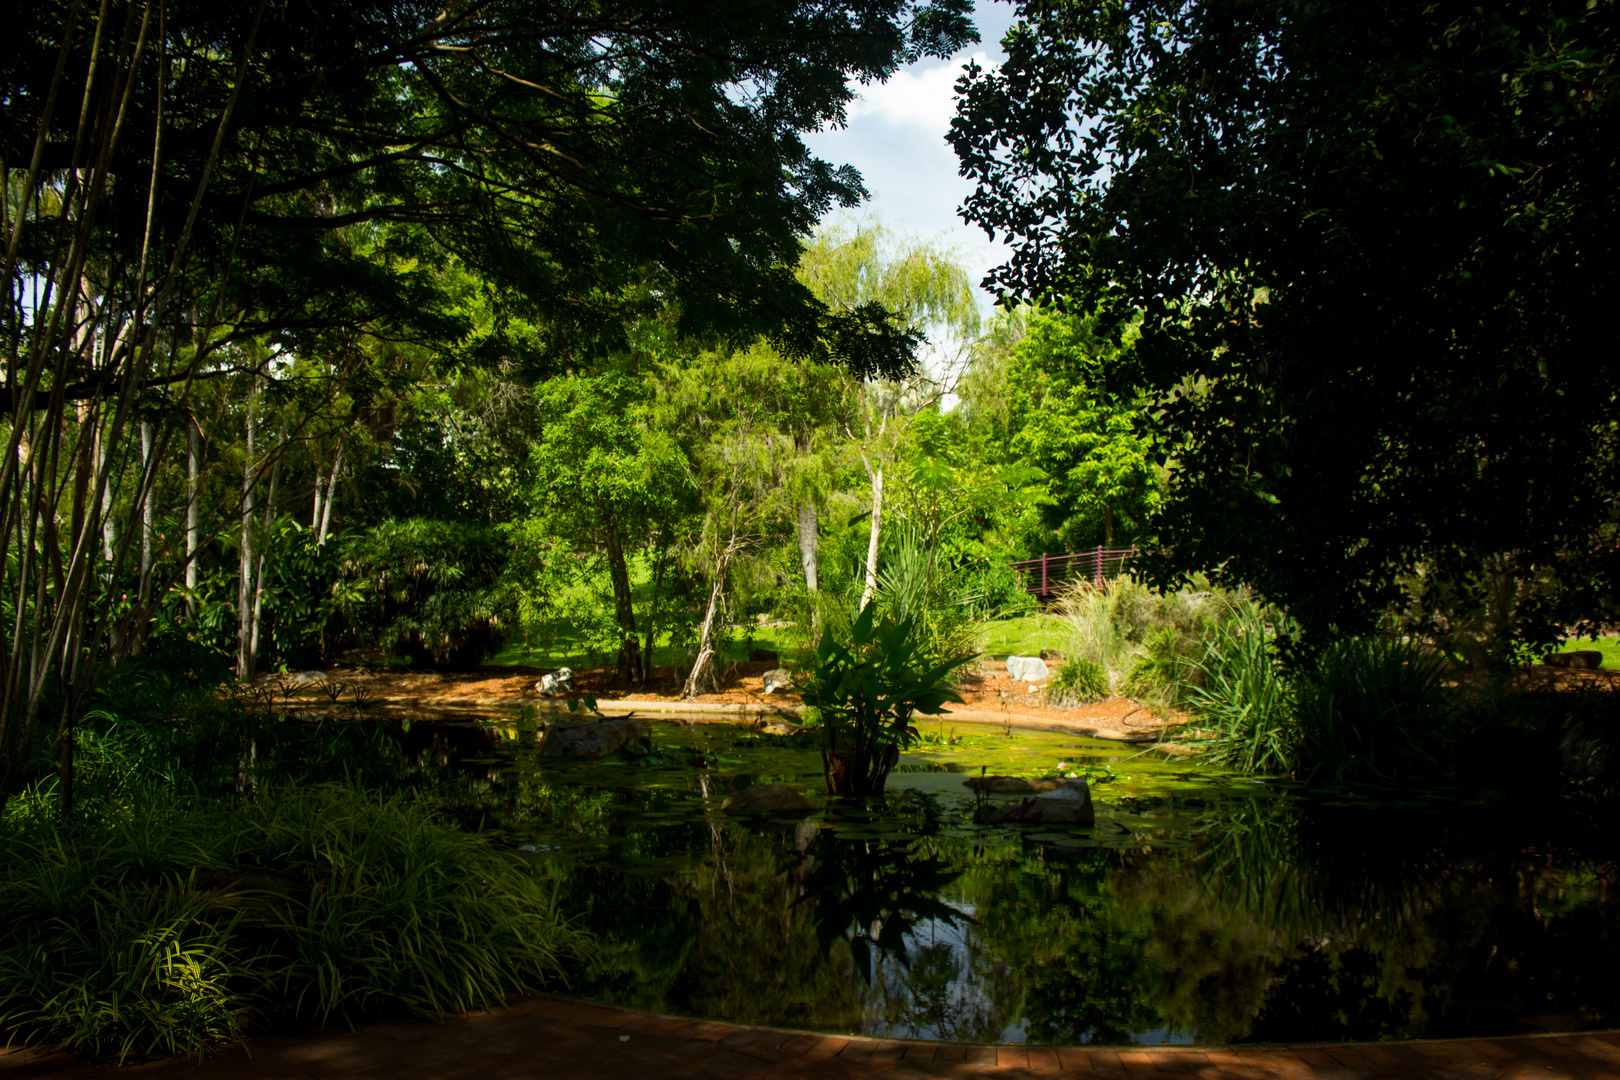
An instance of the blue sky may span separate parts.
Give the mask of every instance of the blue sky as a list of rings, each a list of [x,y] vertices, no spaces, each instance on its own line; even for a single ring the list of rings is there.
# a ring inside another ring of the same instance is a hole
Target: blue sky
[[[956,211],[973,186],[958,175],[956,158],[944,138],[955,108],[953,86],[964,64],[973,57],[984,67],[997,62],[1003,55],[998,43],[1015,15],[1012,4],[995,0],[977,0],[974,16],[982,41],[946,61],[928,60],[905,67],[885,84],[861,88],[861,99],[851,106],[847,128],[811,135],[806,141],[814,154],[836,164],[851,163],[861,174],[873,198],[857,210],[838,213],[875,216],[898,231],[937,242],[954,250],[977,280],[1007,257],[1005,245],[990,243],[982,230],[964,224]],[[988,314],[992,297],[981,290],[981,305]]]

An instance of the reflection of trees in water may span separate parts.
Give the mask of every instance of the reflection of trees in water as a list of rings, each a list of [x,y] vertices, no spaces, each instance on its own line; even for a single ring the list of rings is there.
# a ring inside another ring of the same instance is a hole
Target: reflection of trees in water
[[[1526,1013],[1547,1012],[1543,1025],[1571,1027],[1613,1023],[1620,1008],[1620,986],[1612,972],[1614,922],[1590,893],[1574,887],[1584,870],[1554,870],[1518,854],[1520,845],[1495,833],[1468,835],[1466,818],[1321,806],[1310,802],[1260,799],[1222,807],[1202,820],[1200,854],[1089,852],[1056,860],[1038,849],[983,849],[962,855],[959,889],[975,906],[968,948],[1002,961],[998,975],[982,981],[1000,1016],[1023,1021],[1032,1042],[1118,1042],[1158,1028],[1208,1041],[1388,1038],[1508,1030]]]
[[[1198,821],[1196,850],[1046,852],[1032,845],[992,847],[927,834],[928,823],[891,808],[838,829],[754,830],[722,817],[641,824],[636,807],[658,809],[656,798],[599,792],[576,800],[559,792],[546,817],[580,816],[575,834],[614,842],[625,858],[559,871],[563,901],[602,942],[602,962],[584,989],[626,1004],[743,1022],[979,1041],[1022,1030],[1032,1042],[1109,1043],[1164,1029],[1210,1042],[1395,1037],[1507,1031],[1518,1017],[1541,1011],[1565,1028],[1615,1022],[1620,994],[1613,971],[1614,919],[1586,886],[1585,869],[1549,868],[1544,857],[1526,858],[1513,837],[1467,835],[1457,818],[1334,808],[1293,800],[1259,798],[1220,805]]]
[[[985,973],[976,968],[974,948],[965,924],[947,924],[929,920],[911,929],[904,958],[881,957],[867,991],[868,1031],[889,1036],[981,1043],[1003,1041],[1010,1026],[985,988]]]

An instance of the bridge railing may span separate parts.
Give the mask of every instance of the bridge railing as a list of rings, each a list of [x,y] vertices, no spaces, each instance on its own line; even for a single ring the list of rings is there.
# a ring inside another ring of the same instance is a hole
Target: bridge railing
[[[1061,589],[1082,582],[1088,582],[1098,588],[1123,573],[1129,560],[1139,552],[1134,545],[1130,548],[1118,549],[1099,547],[1086,551],[1057,555],[1044,555],[1010,564],[1021,580],[1026,591],[1044,599],[1053,595]]]

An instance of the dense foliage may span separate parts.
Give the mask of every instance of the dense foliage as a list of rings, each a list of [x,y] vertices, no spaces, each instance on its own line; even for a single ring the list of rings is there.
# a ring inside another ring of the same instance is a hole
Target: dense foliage
[[[1507,638],[1550,641],[1566,622],[1606,619],[1612,610],[1617,379],[1605,323],[1617,300],[1616,8],[1612,0],[1481,5],[1214,0],[1023,3],[1000,67],[969,72],[951,136],[964,169],[979,185],[963,210],[969,219],[1013,240],[1014,256],[991,280],[1021,299],[1047,299],[1139,328],[1126,379],[1151,390],[1172,480],[1159,526],[1158,582],[1201,568],[1286,606],[1311,637],[1366,631],[1402,593],[1402,577],[1421,567],[1496,611],[1526,601]]]

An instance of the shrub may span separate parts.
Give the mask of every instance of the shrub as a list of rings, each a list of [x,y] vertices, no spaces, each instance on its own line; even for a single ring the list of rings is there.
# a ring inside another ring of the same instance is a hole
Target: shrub
[[[1203,744],[1208,761],[1249,772],[1290,772],[1296,764],[1296,736],[1293,723],[1294,693],[1292,683],[1280,666],[1274,647],[1273,619],[1251,600],[1240,600],[1231,606],[1229,619],[1216,628],[1197,667],[1203,681],[1188,689],[1188,702],[1197,714],[1201,731],[1191,740]]]
[[[313,1026],[402,1013],[431,1018],[498,1003],[507,994],[541,985],[554,976],[563,958],[584,948],[527,864],[478,837],[438,824],[430,807],[399,797],[377,797],[332,786],[263,791],[257,805],[236,806],[154,790],[141,793],[138,811],[103,803],[69,825],[40,810],[41,793],[14,798],[0,827],[0,1032],[26,1044],[47,1042],[91,1056],[195,1052],[253,1026]]]
[[[509,545],[494,528],[430,519],[390,519],[348,539],[343,547],[343,570],[349,584],[341,609],[359,636],[381,643],[418,665],[471,669],[498,648],[506,630],[515,621],[516,599],[502,577],[509,555]]]
[[[1318,656],[1307,676],[1299,681],[1295,714],[1298,740],[1296,770],[1304,777],[1395,781],[1442,767],[1454,727],[1445,699],[1441,663],[1435,653],[1413,642],[1385,639],[1347,639],[1333,644]]]
[[[1073,656],[1064,660],[1048,685],[1046,695],[1048,702],[1061,707],[1069,707],[1101,701],[1110,695],[1110,683],[1108,672],[1097,662],[1083,656]]]
[[[837,643],[829,629],[823,633],[814,668],[806,676],[801,700],[817,714],[822,729],[824,769],[830,795],[865,796],[883,793],[887,777],[903,750],[918,737],[910,722],[914,713],[938,714],[945,702],[962,700],[945,683],[952,672],[976,654],[968,653],[937,663],[925,655],[923,641],[912,619],[877,621],[873,604],[866,606],[854,622],[849,647]]]

